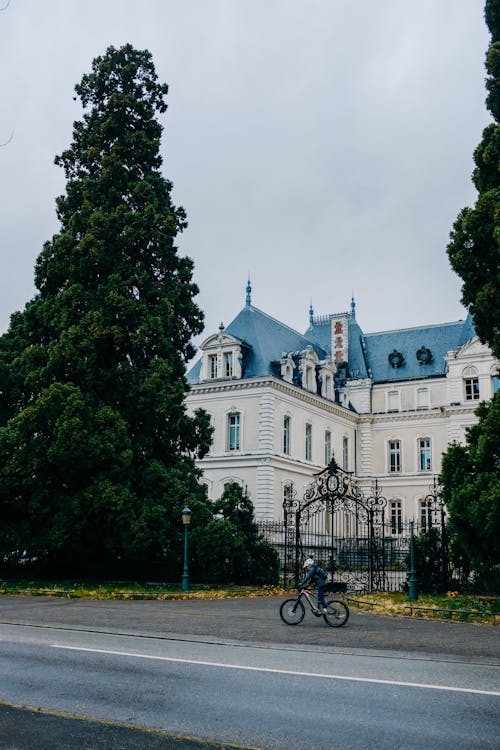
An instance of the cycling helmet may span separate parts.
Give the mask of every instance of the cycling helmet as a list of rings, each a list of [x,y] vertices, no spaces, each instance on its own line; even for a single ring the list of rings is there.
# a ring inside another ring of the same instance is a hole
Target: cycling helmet
[[[315,564],[313,558],[310,557],[306,559],[303,564],[303,568],[307,567],[307,566]]]

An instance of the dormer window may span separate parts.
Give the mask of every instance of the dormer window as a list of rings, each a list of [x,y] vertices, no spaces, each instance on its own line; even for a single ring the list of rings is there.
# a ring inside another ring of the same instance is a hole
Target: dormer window
[[[281,371],[281,377],[287,382],[292,383],[293,381],[294,368],[295,366],[292,356],[285,353],[284,352],[280,361]]]
[[[208,359],[209,363],[209,375],[210,379],[216,379],[218,376],[218,358],[216,354],[214,355],[209,355]]]
[[[332,401],[334,399],[333,376],[336,368],[330,360],[325,360],[319,363],[319,375],[321,386],[321,396]]]
[[[242,364],[243,358],[248,350],[248,346],[244,342],[221,329],[220,334],[216,334],[208,338],[200,347],[203,354],[200,371],[199,382],[204,382],[212,380],[233,379],[238,379],[242,377]]]
[[[301,354],[299,365],[299,369],[302,379],[302,387],[306,390],[315,393],[317,392],[316,371],[316,367],[319,361],[318,357],[312,347],[308,346]]]
[[[313,366],[305,366],[305,388],[310,391],[315,390],[314,374],[315,374]]]
[[[224,362],[224,377],[229,378],[233,377],[233,352],[232,351],[228,352],[225,352],[223,356]]]

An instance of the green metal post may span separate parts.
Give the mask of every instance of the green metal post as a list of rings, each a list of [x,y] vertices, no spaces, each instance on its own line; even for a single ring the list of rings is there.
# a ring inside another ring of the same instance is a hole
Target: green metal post
[[[414,523],[412,520],[410,523],[410,562],[409,585],[408,598],[410,601],[414,601],[418,600],[417,585],[417,578],[415,569],[414,564]]]
[[[189,587],[188,559],[188,527],[189,526],[185,525],[184,530],[185,531],[184,538],[184,564],[182,580],[182,590],[187,591]]]
[[[182,512],[182,518],[184,526],[184,564],[182,580],[182,590],[186,592],[189,588],[188,556],[188,529],[190,521],[191,514],[191,510],[189,508],[185,507]]]

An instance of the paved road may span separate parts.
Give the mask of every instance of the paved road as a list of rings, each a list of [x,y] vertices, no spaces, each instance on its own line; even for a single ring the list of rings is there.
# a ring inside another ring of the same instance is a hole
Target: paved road
[[[203,737],[206,741],[227,742],[276,750],[302,750],[309,745],[317,750],[347,749],[394,750],[404,746],[406,750],[498,750],[498,711],[500,707],[500,667],[434,658],[386,656],[377,651],[354,654],[312,646],[289,647],[279,644],[207,643],[204,637],[160,638],[26,626],[1,625],[0,670],[4,683],[2,694],[14,704],[38,706],[42,711],[53,710],[110,721],[145,726],[183,736]]]
[[[469,664],[500,666],[500,629],[493,626],[384,617],[354,610],[346,628],[332,629],[309,614],[300,626],[288,627],[280,622],[278,611],[281,597],[255,599],[161,601],[98,602],[36,597],[0,597],[0,623],[15,625],[19,631],[32,630],[29,626],[100,633],[118,633],[183,641],[252,643],[261,645],[279,644],[292,657],[292,650],[307,647],[318,654],[370,654],[382,657],[392,654],[410,660],[412,655],[425,659]],[[218,744],[200,743],[163,733],[145,732],[93,721],[62,717],[43,712],[20,711],[17,707],[0,704],[0,748],[7,750],[60,750],[74,748],[140,750],[193,750],[197,748],[220,748]]]
[[[41,597],[1,596],[0,601],[0,623],[37,624],[46,626],[96,630],[100,632],[125,633],[161,636],[208,636],[229,640],[296,645],[313,645],[324,648],[365,649],[446,656],[500,665],[500,628],[491,625],[436,621],[402,617],[389,617],[353,610],[347,626],[333,630],[307,612],[304,622],[295,628],[284,625],[279,618],[279,606],[284,597],[275,597],[216,600],[148,601],[91,601]]]

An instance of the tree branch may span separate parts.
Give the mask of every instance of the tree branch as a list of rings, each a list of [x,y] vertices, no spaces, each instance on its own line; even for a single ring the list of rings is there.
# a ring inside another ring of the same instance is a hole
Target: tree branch
[[[7,145],[12,141],[13,137],[13,131],[12,131],[8,139],[4,142],[0,143],[0,147],[6,146]]]

